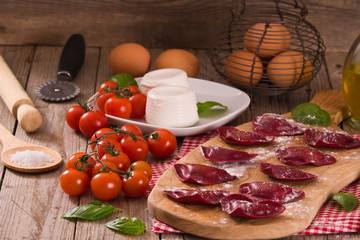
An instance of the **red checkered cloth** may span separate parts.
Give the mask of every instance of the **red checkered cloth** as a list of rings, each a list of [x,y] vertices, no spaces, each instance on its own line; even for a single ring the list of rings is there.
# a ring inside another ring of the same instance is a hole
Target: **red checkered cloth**
[[[328,200],[322,207],[308,228],[297,234],[300,235],[306,235],[327,234],[356,232],[360,230],[360,207],[355,208],[352,212],[347,212],[343,209],[334,201]],[[177,154],[172,161],[165,163],[152,165],[153,171],[153,176],[150,182],[150,188],[149,193],[163,173],[177,161],[201,144],[216,136],[216,131],[211,131],[203,135],[187,137],[184,140],[182,146]],[[152,224],[150,230],[155,233],[182,233],[182,231],[175,229],[153,218],[150,218]],[[354,194],[358,198],[360,199],[360,178],[348,186],[344,188],[341,192]],[[360,139],[360,135],[351,135],[354,137]]]

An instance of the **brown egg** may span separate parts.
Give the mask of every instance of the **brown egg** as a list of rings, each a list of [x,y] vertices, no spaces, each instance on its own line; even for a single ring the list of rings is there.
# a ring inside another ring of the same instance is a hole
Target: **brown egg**
[[[237,85],[244,86],[249,88],[251,79],[252,79],[252,86],[258,83],[262,77],[263,73],[263,66],[261,61],[255,54],[245,50],[239,50],[234,52],[228,56],[225,62],[224,71],[225,75],[233,82]]]
[[[286,27],[280,24],[272,23],[266,28],[266,24],[264,23],[258,23],[249,28],[244,37],[244,44],[247,50],[255,53],[258,50],[257,56],[267,58],[272,56],[280,52],[288,49],[290,45],[291,37],[290,33]],[[265,29],[267,30],[265,34]]]
[[[189,52],[185,50],[179,49],[170,49],[163,52],[157,57],[155,61],[154,66],[155,69],[172,68],[177,68],[182,70],[186,72],[189,78],[190,77],[195,77],[199,74],[200,65],[199,61],[196,56]]]
[[[292,84],[296,84],[299,79],[302,72],[303,71],[300,81],[297,86],[301,86],[305,84],[310,78],[312,74],[312,68],[311,63],[307,57],[305,57],[305,66],[304,64],[304,60],[302,52],[292,51],[287,51],[279,54],[273,58],[270,62],[267,67],[267,71],[268,77],[273,84],[283,88],[289,88]]]
[[[115,74],[120,73],[127,73],[134,77],[139,77],[144,75],[148,70],[150,66],[150,62],[151,60],[149,51],[141,45],[136,43],[125,43],[119,45],[113,49],[110,53],[108,58],[108,62],[109,66]]]

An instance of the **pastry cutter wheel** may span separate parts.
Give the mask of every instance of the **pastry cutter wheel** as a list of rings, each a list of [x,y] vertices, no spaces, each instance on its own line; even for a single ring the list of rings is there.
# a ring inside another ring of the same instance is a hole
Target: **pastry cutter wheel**
[[[80,92],[80,88],[74,83],[72,81],[76,76],[82,65],[84,61],[85,53],[85,44],[84,37],[80,34],[73,34],[67,41],[65,45],[60,58],[58,70],[57,75],[57,81],[47,82],[40,85],[35,89],[36,94],[43,100],[47,101],[54,102],[66,101],[76,97]]]

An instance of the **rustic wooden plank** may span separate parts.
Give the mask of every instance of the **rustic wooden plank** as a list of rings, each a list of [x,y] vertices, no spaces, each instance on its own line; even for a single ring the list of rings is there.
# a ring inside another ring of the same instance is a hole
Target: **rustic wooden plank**
[[[293,236],[279,239],[282,240],[310,240],[314,239],[319,240],[328,240],[327,235],[317,235],[313,236],[305,235],[306,236],[300,235],[296,235],[298,236]]]
[[[41,230],[47,213],[52,206],[52,197],[58,183],[52,179],[56,178],[56,173],[52,172],[40,175],[32,175],[18,174],[9,170],[3,182],[9,184],[7,185],[13,187],[8,189],[2,188],[1,194],[6,194],[12,201],[4,205],[7,209],[14,209],[14,214],[11,218],[14,222],[7,222],[8,226],[6,226],[8,231],[4,232],[4,236],[15,239],[17,238],[26,237],[35,238],[41,234]],[[18,137],[41,144],[45,141],[49,142],[48,147],[54,147],[54,141],[52,144],[46,136],[50,136],[50,134],[43,136],[38,134],[40,132],[35,133],[30,136],[26,135],[21,129],[17,129]],[[17,231],[12,227],[16,227],[17,225],[21,225],[25,226],[22,231]],[[29,85],[27,91],[32,99],[34,99],[34,95],[28,90],[33,87]],[[23,197],[20,199],[11,199],[18,195]],[[39,104],[35,104],[37,108],[39,108]],[[23,212],[17,209],[24,209]],[[41,139],[36,139],[37,135]],[[44,126],[42,126],[42,130],[44,130]],[[40,195],[42,199],[39,199]],[[42,204],[38,204],[39,201]]]
[[[328,235],[318,235],[314,236],[304,235],[306,236],[299,235],[296,235],[292,236],[283,238],[279,238],[276,240],[326,240],[328,239]],[[205,239],[200,237],[188,234],[184,234],[184,240],[196,240]],[[179,238],[174,238],[174,240],[176,240]],[[169,240],[167,237],[166,240]],[[173,240],[172,238],[171,240]],[[220,240],[219,238],[218,240]]]
[[[350,233],[346,234],[326,235],[295,235],[283,238],[279,238],[276,240],[355,240],[359,239],[360,235],[359,233]],[[200,237],[188,234],[166,234],[162,234],[162,240],[177,240],[181,239],[188,240],[196,240],[205,239]],[[183,238],[179,236],[183,235]]]
[[[283,238],[279,238],[276,240],[355,240],[359,239],[360,235],[359,233],[350,233],[346,234],[326,235],[295,235]],[[177,240],[181,239],[188,240],[196,240],[205,239],[200,237],[188,234],[161,234],[162,236],[161,240]]]
[[[16,0],[18,1],[3,0],[0,9],[0,31],[3,35],[0,39],[0,44],[43,44],[62,45],[70,35],[75,32],[84,33],[88,46],[114,46],[122,42],[132,41],[141,43],[148,47],[208,48],[212,45],[212,40],[218,32],[230,19],[229,9],[240,1],[227,0],[219,1],[204,0],[196,1],[187,0],[169,1],[118,1],[114,0],[106,1],[90,1],[78,0],[52,1],[48,0],[34,1]],[[304,0],[309,13],[306,19],[316,26],[323,37],[327,47],[331,49],[348,49],[358,33],[353,26],[359,25],[360,21],[358,14],[360,1],[334,0],[328,1],[324,0],[318,1]]]
[[[355,240],[359,239],[360,235],[359,232],[355,232],[357,233],[342,234],[334,235],[329,235],[327,239],[330,240]]]
[[[43,227],[47,230],[42,233],[41,237],[44,239],[59,238],[63,238],[64,232],[72,238],[77,227],[74,223],[64,220],[60,216],[69,210],[79,205],[79,198],[66,195],[59,186],[59,176],[65,169],[66,161],[68,157],[77,152],[82,152],[87,150],[87,139],[79,133],[74,133],[74,131],[67,126],[65,119],[65,113],[70,106],[77,104],[77,99],[62,103],[47,103],[38,99],[39,102],[46,105],[50,116],[45,117],[52,122],[46,129],[55,129],[57,137],[55,141],[64,154],[64,164],[58,171],[57,175],[54,180],[57,187],[55,199],[58,208],[51,209],[48,213],[48,217],[49,219]],[[79,97],[79,99],[87,99],[94,91],[99,52],[99,48],[87,48],[86,51],[85,62],[77,76],[73,81],[78,84],[81,90]],[[56,52],[50,55],[53,62],[47,76],[40,78],[44,81],[55,80],[57,68],[62,48],[60,47],[55,48]],[[64,228],[71,228],[71,230],[66,231]],[[48,229],[53,229],[53,232],[48,231]],[[40,71],[45,69],[39,68]],[[51,226],[59,226],[55,228]]]
[[[25,87],[29,70],[30,68],[30,63],[29,63],[33,56],[34,47],[30,46],[8,47],[0,46],[0,53],[3,57],[14,74],[17,78],[20,84]],[[5,105],[2,99],[0,97],[0,112],[2,113],[1,120],[1,124],[7,129],[11,132],[14,132],[15,128],[15,123],[16,119],[12,115],[9,109]],[[4,165],[0,163],[0,172],[1,176],[5,174]],[[2,145],[0,145],[0,150],[2,150]],[[2,179],[1,177],[0,182],[1,186]]]
[[[182,234],[166,233],[162,233],[161,236],[161,240],[182,240],[189,239],[186,237],[190,234]]]
[[[3,214],[0,215],[0,220],[2,223],[0,226],[0,235],[4,237],[7,236],[14,236],[14,234],[9,231],[12,226],[17,221],[13,221],[13,217],[19,214],[26,214],[27,210],[16,206],[16,201],[22,201],[22,199],[18,199],[18,195],[22,191],[18,192],[13,188],[19,185],[24,184],[24,182],[17,183],[19,182],[8,181],[9,176],[11,178],[14,174],[1,163],[0,166],[0,173],[2,177],[0,181],[0,208]],[[25,87],[30,67],[30,62],[33,56],[34,49],[32,46],[6,47],[0,46],[0,53],[14,73],[21,85]],[[15,132],[15,119],[5,105],[2,99],[0,99],[1,124],[11,132]],[[2,151],[2,144],[0,148]]]
[[[230,2],[200,1],[196,2],[190,1],[159,1],[155,3],[150,1],[113,1],[99,2],[95,1],[50,1],[46,0],[37,2],[19,1],[3,1],[1,11],[1,31],[5,35],[1,43],[22,44],[34,43],[45,44],[61,44],[74,32],[84,33],[89,46],[114,46],[120,42],[129,41],[141,42],[148,47],[157,44],[169,46],[189,46],[192,41],[198,45],[209,40],[210,31],[205,38],[198,33],[207,25],[209,19],[213,19],[211,26],[216,28],[221,26],[221,18],[214,18],[213,15],[227,17]],[[15,35],[22,36],[20,40]],[[190,29],[190,25],[196,26]],[[59,27],[62,31],[58,31]]]
[[[360,6],[360,1],[333,1],[321,0],[317,1],[309,0],[304,0],[304,2],[310,14],[305,18],[316,27],[320,33],[324,41],[325,45],[330,50],[342,50],[347,52],[351,45],[360,33],[352,27],[360,24],[359,10]]]

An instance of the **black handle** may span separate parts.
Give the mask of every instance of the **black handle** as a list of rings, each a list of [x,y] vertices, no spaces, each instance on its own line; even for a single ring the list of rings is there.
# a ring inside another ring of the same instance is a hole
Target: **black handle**
[[[85,56],[85,42],[84,37],[80,34],[73,34],[67,41],[62,52],[59,64],[57,75],[58,80],[65,80],[70,81],[74,79],[82,66]]]

